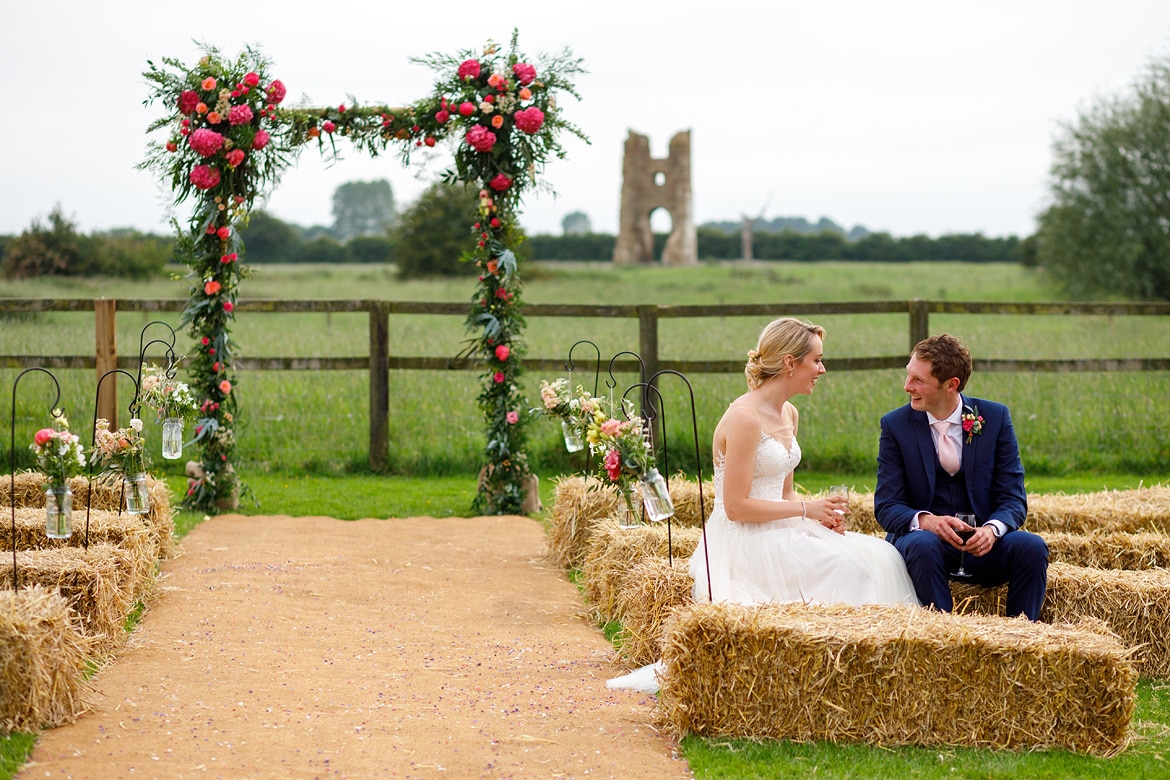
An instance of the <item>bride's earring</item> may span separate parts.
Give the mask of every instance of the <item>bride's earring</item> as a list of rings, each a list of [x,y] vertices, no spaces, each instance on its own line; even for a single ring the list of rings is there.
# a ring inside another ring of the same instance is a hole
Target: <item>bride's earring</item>
[[[794,369],[790,369],[789,373],[789,377],[792,377],[794,374]]]

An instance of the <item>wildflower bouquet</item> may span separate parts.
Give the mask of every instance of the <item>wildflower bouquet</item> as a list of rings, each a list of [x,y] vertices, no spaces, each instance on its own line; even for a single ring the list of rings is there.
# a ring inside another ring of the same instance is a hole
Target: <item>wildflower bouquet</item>
[[[100,417],[95,424],[95,443],[90,453],[90,465],[101,466],[103,473],[118,474],[129,476],[146,471],[147,459],[145,441],[141,434],[143,424],[140,418],[132,419],[128,427],[113,430],[109,421]]]
[[[598,476],[603,481],[607,480],[626,494],[635,488],[639,479],[655,466],[655,460],[648,438],[648,431],[645,421],[640,417],[630,414],[629,419],[620,420],[598,407],[593,412],[587,424],[586,438],[593,453],[601,456],[598,463]]]
[[[584,438],[589,422],[592,418],[594,411],[601,408],[600,399],[595,399],[580,385],[571,393],[568,379],[560,378],[550,383],[546,380],[542,380],[540,386],[541,406],[531,410],[532,413],[540,413],[548,417],[558,419],[579,437]]]
[[[188,384],[174,378],[157,366],[151,365],[145,368],[140,390],[142,402],[156,410],[159,419],[176,418],[187,420],[194,418],[200,407]]]
[[[61,410],[55,408],[53,412],[54,422],[52,428],[44,428],[36,432],[30,448],[34,454],[38,469],[45,474],[49,485],[64,486],[71,477],[81,474],[86,464],[84,453],[79,437],[68,430],[68,421]]]

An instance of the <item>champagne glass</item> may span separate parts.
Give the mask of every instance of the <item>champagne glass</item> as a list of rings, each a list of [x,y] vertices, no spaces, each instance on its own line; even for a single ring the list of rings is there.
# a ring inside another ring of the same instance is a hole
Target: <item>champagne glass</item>
[[[979,523],[975,515],[971,513],[955,513],[956,518],[971,528],[964,530],[955,529],[958,536],[965,542],[974,534]],[[965,551],[960,551],[960,565],[957,571],[951,575],[960,578],[966,578],[972,576],[964,569],[965,557]]]
[[[848,505],[850,491],[848,486],[842,485],[834,485],[829,488],[829,497],[841,496]],[[843,510],[833,510],[838,512],[838,514],[844,515]]]

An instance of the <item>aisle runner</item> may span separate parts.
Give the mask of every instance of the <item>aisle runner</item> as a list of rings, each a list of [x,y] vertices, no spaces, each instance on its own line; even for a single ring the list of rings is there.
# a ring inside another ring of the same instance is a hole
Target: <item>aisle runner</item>
[[[631,692],[606,690],[604,680],[621,672],[604,637],[584,620],[578,591],[545,558],[545,533],[538,522],[517,516],[344,522],[329,518],[250,517],[226,514],[203,523],[182,541],[180,557],[163,564],[158,593],[127,648],[95,680],[95,709],[76,723],[44,734],[21,777],[489,777],[493,776],[665,778],[691,776],[672,744],[652,729],[652,700]]]

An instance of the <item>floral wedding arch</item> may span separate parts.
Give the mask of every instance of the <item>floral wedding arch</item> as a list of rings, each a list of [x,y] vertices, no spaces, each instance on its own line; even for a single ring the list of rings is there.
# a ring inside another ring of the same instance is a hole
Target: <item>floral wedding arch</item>
[[[169,57],[143,73],[153,88],[146,102],[162,106],[167,112],[147,129],[166,133],[166,141],[151,141],[147,157],[139,167],[156,173],[173,188],[176,205],[191,199],[194,211],[186,227],[175,224],[179,257],[189,269],[190,289],[182,320],[194,341],[189,370],[202,401],[195,435],[202,448],[202,476],[191,485],[183,505],[213,514],[238,491],[235,427],[237,408],[231,329],[241,282],[248,274],[239,230],[246,225],[254,203],[269,192],[306,144],[316,142],[323,153],[336,156],[339,137],[373,156],[394,145],[403,163],[443,142],[454,147],[454,163],[441,178],[479,189],[478,213],[469,216],[470,246],[462,259],[478,267],[478,282],[466,322],[470,343],[464,354],[479,359],[484,367],[479,403],[486,425],[485,469],[474,508],[486,514],[520,513],[529,469],[525,452],[525,404],[519,385],[524,344],[520,278],[515,250],[521,237],[515,222],[524,192],[542,186],[537,178],[550,158],[566,156],[557,136],[566,131],[587,141],[579,128],[564,119],[556,101],[558,91],[578,97],[571,78],[582,72],[581,62],[567,51],[532,62],[518,51],[515,31],[507,52],[490,42],[479,55],[468,50],[457,56],[434,54],[416,60],[438,73],[432,94],[407,107],[344,105],[326,109],[285,107],[286,87],[271,75],[271,62],[251,47],[230,61],[209,46],[193,68]]]

